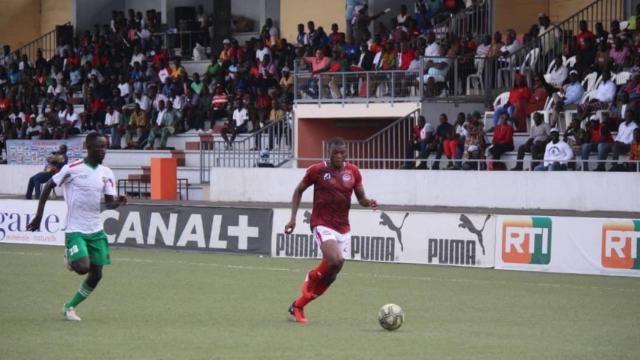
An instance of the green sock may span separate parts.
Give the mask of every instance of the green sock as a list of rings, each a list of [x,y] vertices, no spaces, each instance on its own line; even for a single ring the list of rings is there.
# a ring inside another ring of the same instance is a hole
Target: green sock
[[[91,293],[94,289],[87,285],[85,280],[85,282],[83,282],[78,290],[74,295],[69,302],[65,304],[65,309],[71,308],[73,307],[74,308],[86,299]]]

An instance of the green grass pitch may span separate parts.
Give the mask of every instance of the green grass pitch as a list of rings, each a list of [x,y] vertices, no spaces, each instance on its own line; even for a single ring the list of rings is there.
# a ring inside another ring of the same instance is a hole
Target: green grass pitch
[[[276,359],[280,360],[355,359],[638,359],[640,355],[640,279],[549,274],[446,267],[347,262],[336,283],[325,295],[307,307],[308,324],[300,325],[290,321],[286,310],[299,291],[305,272],[317,261],[277,259],[218,254],[118,248],[112,249],[113,264],[105,269],[103,281],[87,301],[79,306],[80,324],[62,321],[61,306],[78,287],[82,278],[67,271],[62,263],[62,248],[0,244],[0,360],[21,359]],[[405,323],[398,331],[388,332],[380,328],[376,318],[379,307],[389,301],[401,305],[406,313]]]

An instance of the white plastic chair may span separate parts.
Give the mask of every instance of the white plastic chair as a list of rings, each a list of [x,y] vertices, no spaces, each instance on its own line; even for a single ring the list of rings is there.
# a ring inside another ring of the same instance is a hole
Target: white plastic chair
[[[533,116],[535,113],[539,113],[543,114],[544,122],[549,123],[550,121],[550,115],[554,105],[555,105],[553,94],[552,94],[547,97],[547,98],[544,106],[542,110],[534,111],[530,116],[530,121],[532,127],[534,123]]]
[[[489,129],[494,127],[493,121],[493,117],[496,109],[501,106],[508,102],[510,92],[506,91],[508,92],[504,92],[497,96],[493,103],[493,107],[494,111],[487,111],[484,113],[484,117],[483,121],[485,129]]]
[[[484,84],[483,77],[485,65],[485,58],[476,58],[474,62],[477,69],[476,73],[468,76],[466,80],[466,95],[483,95],[485,90]]]
[[[577,110],[565,110],[564,115],[564,123],[565,121],[564,128],[566,129],[569,127],[574,114],[577,114]],[[584,93],[582,98],[579,103],[582,104],[589,102],[596,94],[596,90],[591,90],[593,91],[586,92]],[[604,110],[601,114],[596,113],[596,115],[598,115],[602,116],[604,114]]]
[[[598,74],[595,72],[593,72],[585,76],[581,83],[582,86],[585,92],[585,95],[595,89],[595,84],[598,78]]]
[[[553,68],[555,64],[555,59],[553,59],[548,66],[545,74],[549,74]],[[567,61],[565,56],[563,56],[563,64],[566,65],[567,65]]]
[[[538,60],[540,52],[540,48],[535,48],[530,50],[528,54],[525,57],[520,67],[520,73],[526,76],[529,87],[532,87],[532,80],[529,73],[534,69],[535,71]]]
[[[574,67],[577,61],[576,56],[573,56],[565,60],[564,61],[565,66],[566,66],[571,69],[572,68]],[[564,56],[563,59],[565,59]]]
[[[625,71],[618,73],[613,79],[616,85],[618,86],[622,86],[626,84],[629,80],[630,79],[632,74],[630,72]]]
[[[602,75],[600,75],[598,76],[593,88],[590,90],[596,90],[602,81]],[[610,74],[610,78],[614,83],[616,82],[617,74],[616,74],[612,72]]]

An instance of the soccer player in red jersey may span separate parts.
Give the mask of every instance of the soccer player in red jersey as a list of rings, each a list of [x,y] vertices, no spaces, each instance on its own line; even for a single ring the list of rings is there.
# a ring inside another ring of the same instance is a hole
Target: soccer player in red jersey
[[[313,269],[309,271],[303,284],[301,295],[293,302],[289,309],[289,313],[294,316],[296,321],[300,323],[307,323],[303,310],[307,304],[324,293],[335,279],[342,267],[349,248],[351,236],[348,217],[352,194],[354,190],[360,206],[377,209],[377,201],[366,197],[360,172],[358,167],[345,161],[346,155],[346,142],[340,138],[333,138],[329,143],[330,163],[322,162],[308,168],[304,177],[295,190],[292,197],[292,208],[291,219],[285,227],[285,233],[291,234],[296,225],[296,214],[300,204],[303,192],[310,186],[314,184],[314,193],[312,214],[310,223],[314,238],[320,247],[323,257],[320,263]]]

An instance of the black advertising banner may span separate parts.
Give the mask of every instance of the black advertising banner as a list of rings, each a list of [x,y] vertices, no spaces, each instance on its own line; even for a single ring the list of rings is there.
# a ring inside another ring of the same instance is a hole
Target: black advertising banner
[[[115,210],[103,210],[102,215],[105,231],[108,235],[110,244],[126,246],[168,248],[269,255],[271,250],[271,241],[273,210],[267,209],[226,208],[183,206],[128,205]]]

